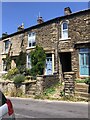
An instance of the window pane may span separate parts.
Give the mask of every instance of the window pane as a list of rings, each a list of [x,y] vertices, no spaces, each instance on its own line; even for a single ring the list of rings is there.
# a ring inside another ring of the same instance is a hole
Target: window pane
[[[81,56],[80,64],[83,65],[84,65],[84,54],[80,54]]]
[[[84,55],[86,56],[86,65],[89,65],[89,54]]]
[[[34,42],[33,41],[32,46],[35,46],[36,44],[36,42]]]
[[[68,31],[66,30],[67,31],[63,31],[62,36],[64,38],[68,38]]]
[[[9,44],[9,40],[5,41],[5,51],[8,52]]]
[[[31,47],[36,45],[35,38],[35,33],[33,32],[34,33],[30,33],[28,37],[28,47]]]
[[[29,53],[27,56],[28,60],[27,58],[27,67],[31,69],[31,58]]]
[[[67,23],[63,23],[63,30],[68,29],[67,27]]]
[[[31,43],[29,43],[29,47],[31,47]]]

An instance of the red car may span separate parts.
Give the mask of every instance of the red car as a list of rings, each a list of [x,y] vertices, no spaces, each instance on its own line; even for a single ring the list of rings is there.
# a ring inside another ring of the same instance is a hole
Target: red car
[[[2,120],[6,118],[10,119],[9,118],[11,119],[9,120],[15,120],[15,116],[13,108],[13,106],[10,100],[6,98],[2,92],[0,90],[0,120]]]

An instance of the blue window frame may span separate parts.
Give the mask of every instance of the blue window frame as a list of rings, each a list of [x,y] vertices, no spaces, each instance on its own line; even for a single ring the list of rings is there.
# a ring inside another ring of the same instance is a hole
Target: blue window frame
[[[80,72],[80,76],[90,76],[90,49],[88,48],[81,48],[79,52],[79,64]]]

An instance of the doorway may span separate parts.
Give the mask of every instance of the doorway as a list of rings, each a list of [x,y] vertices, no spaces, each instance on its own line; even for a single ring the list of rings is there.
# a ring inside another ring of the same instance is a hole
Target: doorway
[[[71,67],[71,52],[63,52],[65,53],[60,53],[60,61],[62,69],[62,72],[70,72],[72,70]]]

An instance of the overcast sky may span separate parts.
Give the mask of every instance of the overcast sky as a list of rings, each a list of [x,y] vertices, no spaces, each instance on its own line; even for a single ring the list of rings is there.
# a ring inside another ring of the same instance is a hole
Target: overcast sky
[[[2,31],[0,31],[0,37],[3,32],[7,32],[9,34],[13,33],[17,31],[17,27],[23,23],[24,23],[25,28],[27,28],[33,25],[36,25],[37,23],[37,17],[39,14],[39,12],[42,17],[43,17],[44,21],[46,21],[56,17],[63,16],[64,14],[64,8],[66,7],[70,7],[72,11],[72,12],[76,12],[81,10],[88,9],[88,2],[3,2],[2,5]],[[1,23],[1,19],[0,21]]]

